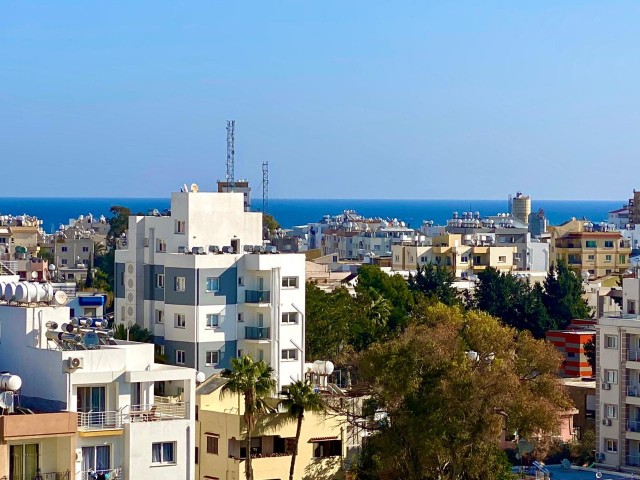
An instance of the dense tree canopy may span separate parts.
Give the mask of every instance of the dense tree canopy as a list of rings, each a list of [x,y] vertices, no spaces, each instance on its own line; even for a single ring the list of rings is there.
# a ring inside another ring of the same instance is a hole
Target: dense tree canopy
[[[359,468],[359,478],[396,479],[431,479],[452,480],[499,479],[504,472],[502,456],[497,452],[497,441],[506,421],[524,439],[539,431],[552,432],[558,428],[558,412],[570,404],[556,375],[562,359],[553,347],[532,337],[528,332],[520,332],[500,324],[498,320],[485,313],[469,312],[440,304],[420,308],[408,328],[395,339],[374,344],[362,354],[358,362],[360,379],[370,386],[372,398],[370,413],[377,412],[377,421],[372,426],[376,432],[368,440],[368,445]]]
[[[455,279],[453,272],[445,267],[431,264],[427,264],[422,266],[418,266],[416,274],[409,276],[408,284],[410,289],[415,292],[420,292],[428,297],[435,299],[446,305],[452,306],[461,302],[453,283]]]

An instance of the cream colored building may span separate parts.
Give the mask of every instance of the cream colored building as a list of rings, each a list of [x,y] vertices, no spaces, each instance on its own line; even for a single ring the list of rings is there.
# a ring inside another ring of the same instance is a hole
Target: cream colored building
[[[225,383],[224,378],[213,376],[196,389],[198,420],[196,426],[197,458],[196,475],[199,480],[240,480],[245,478],[246,451],[245,444],[246,425],[243,416],[243,397],[236,395],[221,397],[220,391]],[[296,462],[294,478],[304,480],[325,480],[342,479],[347,452],[346,423],[343,416],[306,413],[303,421]],[[296,430],[296,422],[291,420],[283,413],[271,413],[259,416],[252,440],[252,465],[255,479],[288,480],[291,457]],[[279,400],[273,398],[270,403],[274,408]]]
[[[397,245],[392,246],[392,270],[415,270],[416,265],[421,266],[428,264],[444,266],[454,274],[456,278],[467,278],[484,270],[488,267],[492,267],[502,272],[511,272],[516,270],[516,262],[517,246],[501,246],[467,245],[463,243],[462,234],[445,234],[433,237],[431,246]]]
[[[573,219],[559,226],[549,227],[550,237],[550,259],[552,267],[560,258],[567,263],[568,267],[582,278],[596,278],[624,273],[629,269],[629,259],[631,252],[630,242],[624,239],[620,232],[606,225],[597,225],[584,221]]]

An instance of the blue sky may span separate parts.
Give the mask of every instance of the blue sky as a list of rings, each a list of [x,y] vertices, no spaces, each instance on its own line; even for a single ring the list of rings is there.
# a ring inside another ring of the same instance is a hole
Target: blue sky
[[[236,119],[236,176],[248,177],[259,194],[262,161],[269,161],[272,198],[501,198],[517,189],[543,199],[626,199],[640,184],[637,173],[640,162],[640,4],[636,2],[479,1],[201,1],[176,2],[148,1],[21,2],[0,0],[0,147],[2,196],[166,196],[184,183],[196,182],[210,190],[225,173],[225,121]]]

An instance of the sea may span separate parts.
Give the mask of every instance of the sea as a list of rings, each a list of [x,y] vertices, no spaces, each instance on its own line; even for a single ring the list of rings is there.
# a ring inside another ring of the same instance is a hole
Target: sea
[[[507,199],[497,200],[439,200],[435,199],[417,200],[337,199],[269,199],[268,211],[285,229],[321,220],[324,215],[337,215],[346,210],[352,210],[367,217],[379,217],[385,219],[397,219],[417,228],[426,220],[432,220],[436,224],[445,224],[454,212],[479,211],[483,217],[509,211]],[[50,233],[73,218],[91,213],[95,218],[103,215],[108,218],[112,206],[126,206],[134,213],[146,213],[150,210],[157,209],[161,211],[170,207],[170,198],[108,198],[104,197],[82,198],[0,197],[0,215],[20,215],[25,214],[35,216],[42,220],[44,230]],[[622,207],[627,202],[623,200],[598,201],[590,200],[538,200],[532,199],[532,211],[544,210],[550,225],[560,224],[574,217],[588,219],[593,222],[606,221],[608,212]],[[253,199],[252,204],[253,211],[262,211],[262,199]]]

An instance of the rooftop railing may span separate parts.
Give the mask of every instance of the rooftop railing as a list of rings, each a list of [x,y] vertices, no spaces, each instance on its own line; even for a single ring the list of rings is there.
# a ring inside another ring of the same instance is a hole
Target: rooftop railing
[[[125,423],[138,422],[164,421],[182,419],[188,419],[188,402],[169,403],[159,402],[160,403],[132,405],[124,408],[118,411],[86,412],[78,412],[78,430],[85,431],[92,431],[122,429]]]

